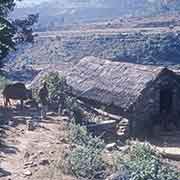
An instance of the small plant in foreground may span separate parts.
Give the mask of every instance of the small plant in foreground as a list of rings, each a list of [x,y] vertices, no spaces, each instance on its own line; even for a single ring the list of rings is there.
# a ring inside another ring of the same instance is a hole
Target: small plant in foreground
[[[105,164],[102,159],[101,152],[102,154],[102,149],[100,149],[94,146],[89,145],[87,146],[79,146],[73,150],[69,157],[68,158],[69,169],[72,174],[79,178],[92,179],[103,179],[103,177],[105,173]]]
[[[105,147],[105,146],[104,142],[99,138],[97,137],[93,138],[90,134],[89,135],[86,128],[79,126],[81,125],[76,125],[72,124],[70,130],[70,140],[72,143],[77,145],[68,156],[66,160],[67,160],[68,164],[68,168],[70,172],[80,179],[80,178],[91,179],[95,179],[93,180],[99,179],[103,179],[103,178],[105,174],[106,167],[104,162],[102,158],[102,153]]]
[[[69,139],[71,143],[76,144],[82,146],[86,145],[90,139],[90,136],[89,136],[86,128],[79,125],[71,124],[70,125]]]
[[[123,167],[128,171],[129,176],[129,180],[179,180],[180,178],[180,173],[176,170],[166,165],[161,162],[161,158],[153,149],[149,144],[142,144],[136,143],[138,144],[133,145],[130,148],[127,154],[122,159],[122,155],[119,159],[119,169]]]
[[[68,165],[70,172],[79,178],[92,179],[103,179],[103,177],[105,173],[105,164],[102,158],[102,154],[103,149],[101,146],[101,142],[95,141],[90,140],[87,146],[77,146],[71,153],[68,158]]]

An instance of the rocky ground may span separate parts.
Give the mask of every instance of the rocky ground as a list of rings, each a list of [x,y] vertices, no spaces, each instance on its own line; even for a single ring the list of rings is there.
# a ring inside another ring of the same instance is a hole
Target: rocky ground
[[[34,111],[28,112],[13,111],[11,118],[13,118],[15,123],[10,126],[5,125],[0,128],[1,134],[2,143],[0,147],[0,179],[5,180],[26,180],[24,179],[33,180],[51,180],[49,179],[58,180],[74,180],[74,178],[69,176],[64,175],[61,168],[56,165],[60,165],[62,156],[69,146],[65,141],[67,135],[66,128],[66,124],[61,117],[53,116],[53,114],[49,114],[48,119],[40,121],[34,119],[32,120],[37,121],[35,124],[35,129],[32,131],[28,131],[27,128],[26,121],[34,116]]]
[[[67,139],[68,132],[67,129],[67,118],[59,116],[54,113],[48,113],[48,118],[45,120],[41,120],[39,112],[37,109],[27,108],[23,111],[19,110],[18,106],[4,111],[5,115],[6,124],[0,127],[1,138],[0,153],[0,179],[5,180],[71,180],[75,180],[75,178],[71,176],[65,174],[62,168],[64,162],[63,159],[70,146]],[[176,134],[162,134],[156,141],[152,141],[153,144],[155,144],[159,151],[160,151],[166,155],[164,160],[167,162],[177,166],[180,170],[180,151],[179,144],[180,132],[176,132]],[[126,149],[126,146],[117,147],[117,143],[113,143],[106,146],[107,152],[104,156],[109,162],[111,165],[111,151],[116,150],[120,150]],[[35,128],[31,131],[28,130],[27,123],[32,120]]]

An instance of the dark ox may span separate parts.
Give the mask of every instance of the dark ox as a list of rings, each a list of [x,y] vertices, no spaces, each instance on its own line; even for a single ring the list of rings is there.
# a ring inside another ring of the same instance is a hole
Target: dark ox
[[[23,108],[24,102],[24,100],[31,99],[32,99],[32,90],[27,89],[25,86],[25,84],[21,83],[14,83],[16,84],[11,84],[6,86],[3,91],[4,105],[6,106],[11,105],[10,99],[19,100],[21,101],[21,108]]]

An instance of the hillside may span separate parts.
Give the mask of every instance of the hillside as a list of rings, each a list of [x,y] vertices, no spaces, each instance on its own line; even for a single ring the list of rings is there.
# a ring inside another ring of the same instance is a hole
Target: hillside
[[[94,28],[95,24],[93,25],[79,27],[79,29],[70,31],[55,31],[36,33],[36,36],[34,44],[26,44],[18,46],[16,52],[11,52],[7,58],[8,62],[6,67],[12,74],[14,71],[17,78],[17,70],[22,69],[27,66],[38,67],[46,67],[50,64],[57,64],[68,63],[72,64],[76,63],[85,56],[92,56],[109,59],[117,61],[123,61],[142,64],[167,65],[175,65],[179,63],[180,37],[179,26],[176,26],[174,30],[170,30],[169,27],[158,27],[154,28],[148,27],[146,28],[142,26],[149,24],[153,25],[152,20],[150,21],[145,21],[134,23],[134,27],[128,28],[124,24],[124,28],[119,29],[117,24],[113,25],[117,28],[112,28],[103,23],[98,25],[99,29]],[[159,23],[165,24],[165,22],[160,21]],[[104,26],[106,29],[102,30]],[[137,28],[138,25],[141,28]]]
[[[0,180],[133,180],[180,180],[180,70],[180,0],[38,0],[29,0],[23,1],[17,0],[20,4],[11,15],[9,21],[15,27],[15,35],[11,37],[15,47],[7,52],[7,56],[2,61],[0,81]],[[9,35],[5,33],[6,29],[3,25],[1,35],[5,34],[5,40],[2,36],[1,49],[6,46],[4,42]],[[34,19],[33,13],[40,13],[39,22],[33,25]],[[29,15],[27,19],[20,21],[25,15]]]
[[[88,0],[84,1],[76,0],[71,1],[67,0],[56,1],[56,0],[51,1],[43,2],[38,5],[27,7],[17,7],[10,17],[14,17],[19,18],[31,13],[40,13],[40,18],[39,23],[36,28],[41,31],[45,31],[50,29],[57,30],[64,25],[78,23],[95,22],[105,20],[110,20],[119,17],[128,17],[139,16],[137,17],[146,16],[152,16],[162,14],[172,14],[179,11],[179,1],[171,1],[170,3],[160,0],[156,1],[152,0],[113,0],[109,1],[101,0]]]

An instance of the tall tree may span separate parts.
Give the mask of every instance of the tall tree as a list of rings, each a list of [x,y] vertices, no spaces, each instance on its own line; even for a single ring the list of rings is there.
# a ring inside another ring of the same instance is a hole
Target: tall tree
[[[15,6],[15,0],[0,0],[0,16],[3,17],[7,17],[8,13],[13,10],[13,9]]]
[[[39,14],[38,13],[36,14],[32,14],[28,15],[28,17],[24,19],[17,19],[12,23],[16,30],[16,37],[15,39],[17,43],[26,42],[33,42],[34,39],[32,27],[35,23],[37,23],[39,18]]]
[[[14,49],[15,44],[12,39],[15,32],[15,31],[13,27],[10,22],[9,22],[5,19],[2,17],[0,17],[0,68],[2,68],[3,64],[3,59],[8,53],[10,49]]]
[[[3,59],[8,53],[10,49],[14,49],[15,43],[13,41],[13,36],[15,32],[15,30],[11,23],[10,21],[9,23],[8,16],[7,18],[9,12],[13,10],[15,6],[15,0],[0,0],[0,68],[2,68],[3,64]]]

